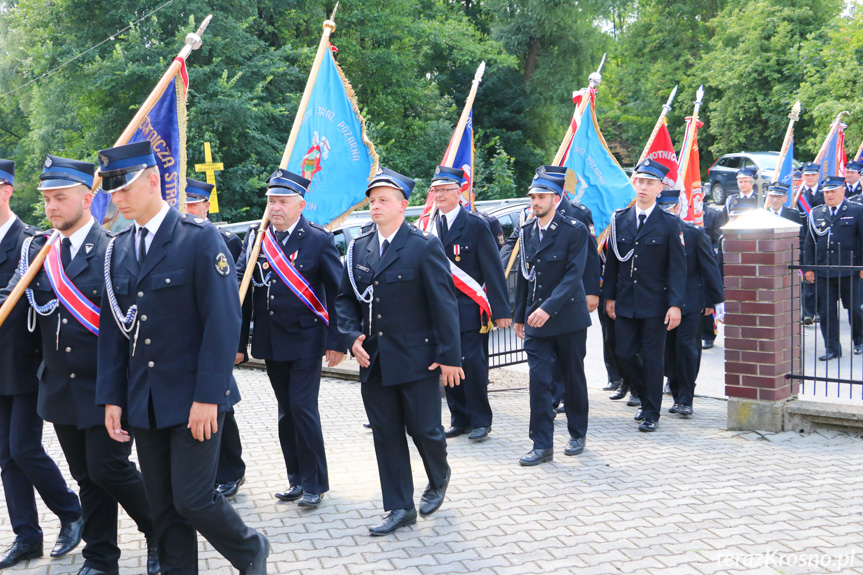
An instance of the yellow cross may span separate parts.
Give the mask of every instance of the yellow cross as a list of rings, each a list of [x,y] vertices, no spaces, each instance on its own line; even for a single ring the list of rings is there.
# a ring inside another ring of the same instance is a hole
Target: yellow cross
[[[224,170],[223,163],[213,163],[210,142],[205,142],[205,157],[206,163],[200,164],[195,164],[195,172],[206,172],[206,182],[214,186],[210,198],[210,213],[217,214],[219,211],[215,176],[215,172]]]

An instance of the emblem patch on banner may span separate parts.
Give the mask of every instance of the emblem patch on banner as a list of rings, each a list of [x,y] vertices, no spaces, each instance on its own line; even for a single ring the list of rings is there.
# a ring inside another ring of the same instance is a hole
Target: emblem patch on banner
[[[216,257],[214,262],[215,268],[218,273],[223,276],[228,276],[230,272],[230,267],[228,263],[227,259],[224,253],[219,253]]]

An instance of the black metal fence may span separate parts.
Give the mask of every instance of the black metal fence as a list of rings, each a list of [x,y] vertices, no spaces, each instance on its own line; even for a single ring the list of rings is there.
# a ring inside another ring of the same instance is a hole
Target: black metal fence
[[[491,332],[489,339],[489,368],[496,368],[508,366],[527,362],[527,357],[523,347],[523,341],[517,337],[512,327],[505,329],[496,329]],[[516,287],[517,269],[513,268],[507,278],[508,291],[511,308],[514,302]]]

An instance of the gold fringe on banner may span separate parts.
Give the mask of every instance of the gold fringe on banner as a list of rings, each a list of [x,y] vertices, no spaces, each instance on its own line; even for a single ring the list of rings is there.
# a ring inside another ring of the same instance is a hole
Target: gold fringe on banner
[[[182,213],[186,213],[186,194],[185,190],[186,186],[187,152],[187,107],[186,103],[187,93],[180,73],[178,72],[175,77],[175,86],[177,102],[178,127],[179,135],[179,189],[177,209]]]

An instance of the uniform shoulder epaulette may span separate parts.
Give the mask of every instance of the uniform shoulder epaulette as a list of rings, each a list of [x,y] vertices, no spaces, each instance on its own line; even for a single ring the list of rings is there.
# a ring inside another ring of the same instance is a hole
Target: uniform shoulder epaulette
[[[127,227],[114,234],[117,236],[119,236],[125,233],[129,233],[130,231],[134,230],[135,226],[134,223],[130,223]]]
[[[525,221],[522,225],[522,227],[526,227],[531,224],[532,224],[536,221],[536,217],[534,216],[532,216],[525,220]]]
[[[563,217],[562,220],[566,223],[574,227],[577,227],[581,222],[578,220],[574,218],[567,217]]]
[[[375,230],[374,224],[370,227],[366,228],[365,227],[361,228],[360,232],[355,238],[365,237],[372,234]]]
[[[584,205],[580,203],[574,203],[572,204],[583,211],[588,212],[589,212],[589,209]]]
[[[201,227],[203,227],[210,223],[208,219],[199,217],[191,216],[188,214],[183,214],[180,220],[184,223],[195,225]]]
[[[229,238],[233,236],[234,234],[228,230],[220,229],[220,233],[224,236]]]
[[[311,227],[324,232],[329,232],[329,230],[325,226],[315,222],[309,221],[308,222],[310,226]]]
[[[35,226],[30,225],[25,223],[23,230],[24,233],[29,236],[36,236],[44,232]]]
[[[412,234],[416,235],[425,239],[430,240],[432,236],[429,232],[423,231],[416,227],[412,225],[409,228]]]
[[[621,216],[626,213],[633,208],[631,207],[633,206],[626,206],[628,207],[621,208],[614,210],[611,217],[616,217]]]
[[[110,238],[112,238],[118,235],[118,233],[106,229],[105,231],[106,235]]]

